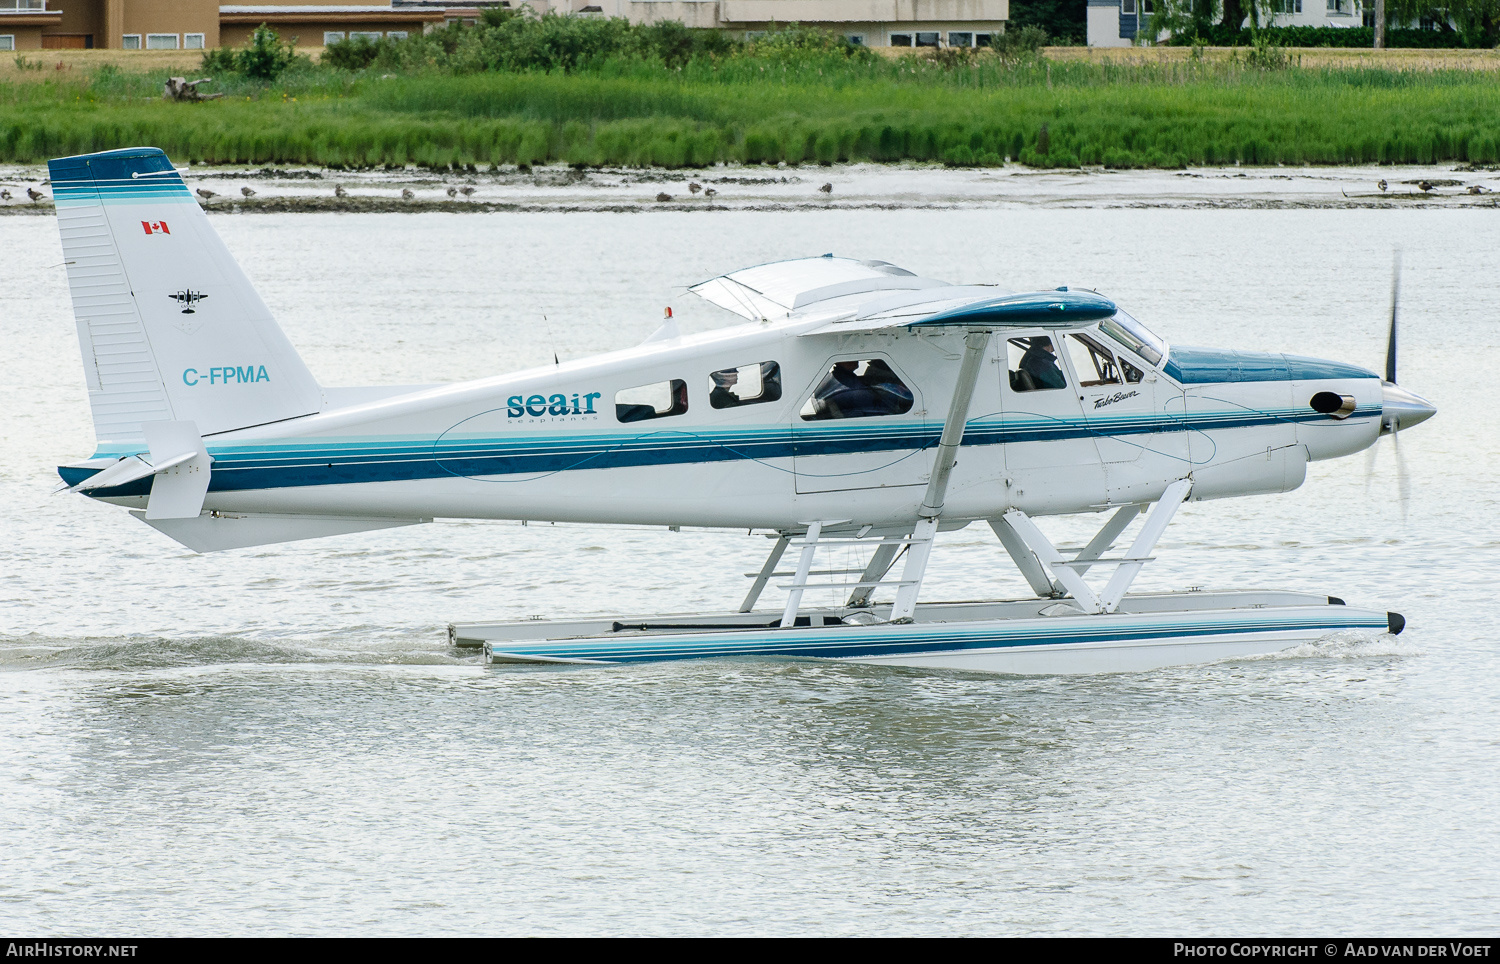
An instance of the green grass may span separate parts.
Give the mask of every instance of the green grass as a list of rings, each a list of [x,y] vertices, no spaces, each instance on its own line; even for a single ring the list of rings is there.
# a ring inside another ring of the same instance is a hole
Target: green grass
[[[852,63],[836,56],[780,62],[740,58],[692,61],[678,70],[644,62],[613,62],[587,73],[378,74],[304,69],[268,86],[226,76],[224,100],[195,104],[170,104],[159,99],[161,77],[104,71],[89,79],[0,83],[0,160],[26,163],[123,146],[158,145],[180,162],[370,166],[413,163],[432,166],[564,162],[581,165],[696,167],[721,162],[796,164],[911,160],[966,165],[997,165],[1006,157],[1036,166],[1174,167],[1205,164],[1494,163],[1500,159],[1500,85],[1489,73],[1329,69],[1250,70],[1234,64],[1111,65],[983,58],[979,63],[946,67],[913,61]]]

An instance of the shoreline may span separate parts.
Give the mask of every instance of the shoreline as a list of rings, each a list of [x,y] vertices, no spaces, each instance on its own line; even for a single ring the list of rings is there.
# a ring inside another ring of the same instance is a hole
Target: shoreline
[[[907,163],[818,166],[722,166],[691,172],[605,168],[579,170],[561,165],[444,172],[419,169],[348,171],[311,167],[190,166],[182,172],[190,189],[211,195],[199,201],[210,214],[364,213],[570,213],[574,212],[863,210],[1012,208],[1337,209],[1500,208],[1500,169],[1465,165],[1386,167],[1225,167],[1178,170],[1036,169],[1014,164],[988,170]],[[0,216],[42,215],[54,212],[44,166],[0,166],[0,186],[11,191],[13,199],[0,201]],[[26,196],[28,186],[49,196],[34,204]]]

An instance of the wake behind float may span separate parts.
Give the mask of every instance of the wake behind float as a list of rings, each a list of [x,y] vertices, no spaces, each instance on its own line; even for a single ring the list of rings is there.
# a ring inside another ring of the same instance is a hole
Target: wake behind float
[[[582,360],[445,386],[334,388],[318,385],[160,150],[141,148],[53,160],[50,168],[98,444],[94,457],[59,468],[67,489],[120,505],[181,544],[205,552],[407,525],[444,517],[746,529],[770,535],[773,547],[736,612],[451,626],[456,645],[482,645],[492,661],[599,663],[723,656],[804,657],[1008,672],[1092,672],[1143,668],[1270,651],[1342,630],[1400,631],[1401,617],[1299,592],[1128,593],[1182,503],[1286,491],[1302,484],[1308,461],[1346,456],[1433,415],[1432,405],[1395,385],[1395,311],[1385,377],[1348,364],[1288,355],[1171,346],[1099,293],[1069,288],[1021,293],[930,279],[883,262],[819,256],[740,269],[691,289],[743,321],[716,331],[684,337],[670,319],[641,345]],[[989,524],[1036,596],[1007,602],[918,602],[938,532]],[[1102,513],[1099,533],[1082,549],[1059,550],[1036,523],[1038,517]],[[805,607],[804,593],[833,587],[849,593],[841,607]],[[817,561],[828,547],[860,550],[853,568]],[[787,593],[774,609],[756,609],[769,587]]]

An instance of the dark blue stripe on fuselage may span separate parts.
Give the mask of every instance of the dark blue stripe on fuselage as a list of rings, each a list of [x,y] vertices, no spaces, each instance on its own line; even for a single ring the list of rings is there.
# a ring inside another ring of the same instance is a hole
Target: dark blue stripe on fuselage
[[[239,491],[274,488],[420,480],[448,477],[543,475],[564,471],[891,452],[919,452],[938,444],[939,427],[917,422],[885,426],[872,422],[856,431],[827,432],[814,429],[770,427],[756,434],[715,436],[706,433],[657,431],[636,436],[602,436],[598,439],[456,440],[405,443],[384,448],[334,443],[321,448],[310,445],[260,451],[215,450],[210,491]],[[1121,418],[1023,424],[974,420],[963,436],[963,445],[989,445],[1091,438],[1119,438],[1189,430],[1197,432],[1309,421],[1327,421],[1327,416],[1309,411],[1277,414],[1251,411],[1183,416],[1157,413]],[[114,497],[148,495],[152,483],[150,477],[124,486],[97,490],[92,495]],[[96,470],[63,467],[58,472],[70,486],[90,477]],[[1380,409],[1370,408],[1358,411],[1355,417],[1375,417]]]

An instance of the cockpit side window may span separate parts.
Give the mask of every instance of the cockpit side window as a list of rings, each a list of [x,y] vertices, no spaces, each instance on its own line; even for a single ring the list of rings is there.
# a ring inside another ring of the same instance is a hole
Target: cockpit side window
[[[1052,338],[1044,336],[1016,337],[1007,339],[1008,377],[1010,388],[1016,392],[1062,389],[1067,387],[1066,378],[1058,361]]]
[[[854,418],[905,414],[913,407],[914,395],[884,360],[876,359],[835,361],[798,413],[804,421]]]
[[[1076,333],[1069,336],[1066,341],[1075,373],[1079,380],[1080,387],[1091,387],[1121,383],[1121,376],[1113,354],[1093,339],[1084,334]]]
[[[671,380],[623,390],[616,394],[616,413],[618,421],[624,423],[681,415],[688,411],[688,394],[686,382],[680,379]]]
[[[709,377],[709,401],[713,408],[720,409],[778,401],[782,396],[780,368],[778,362],[768,361],[712,372]]]

